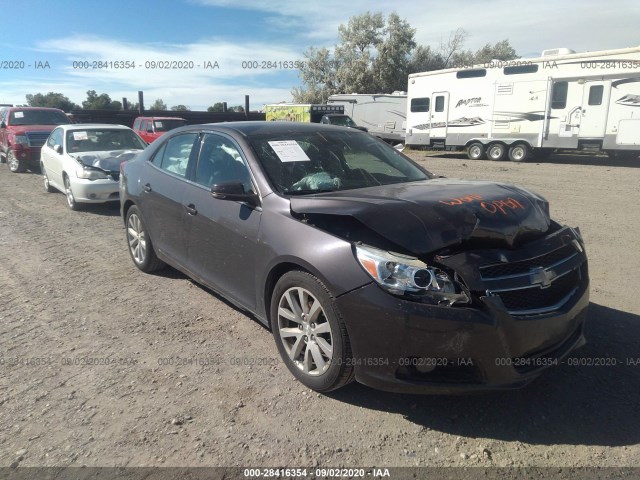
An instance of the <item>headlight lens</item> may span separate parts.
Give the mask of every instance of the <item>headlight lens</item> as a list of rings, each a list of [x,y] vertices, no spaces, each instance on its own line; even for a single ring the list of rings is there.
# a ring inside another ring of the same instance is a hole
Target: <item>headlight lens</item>
[[[29,144],[28,139],[26,136],[22,135],[15,135],[14,138],[14,143],[17,144],[28,146]]]
[[[469,303],[469,298],[463,290],[452,280],[448,274],[434,267],[430,267],[419,259],[362,245],[355,245],[356,257],[363,268],[377,283],[392,294],[410,297],[417,300],[425,300],[431,303],[440,304]]]
[[[107,179],[107,175],[103,171],[89,168],[81,167],[77,169],[76,174],[78,178],[92,180],[103,179]]]

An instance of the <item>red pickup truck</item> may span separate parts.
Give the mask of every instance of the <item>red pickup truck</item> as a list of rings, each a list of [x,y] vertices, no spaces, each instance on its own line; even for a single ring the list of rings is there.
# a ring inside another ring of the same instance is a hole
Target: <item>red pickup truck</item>
[[[151,143],[168,131],[180,127],[184,126],[188,123],[185,119],[177,117],[137,117],[134,122],[133,129],[144,141],[150,144]]]
[[[3,107],[0,111],[0,162],[7,163],[11,172],[17,173],[24,172],[27,168],[38,169],[40,161],[40,151],[52,130],[58,125],[71,123],[66,114],[61,110],[52,108],[30,107]]]

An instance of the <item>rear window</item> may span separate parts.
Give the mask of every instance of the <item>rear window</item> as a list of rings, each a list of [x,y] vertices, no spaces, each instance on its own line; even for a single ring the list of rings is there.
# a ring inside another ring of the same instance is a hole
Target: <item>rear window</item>
[[[69,124],[71,123],[65,113],[61,111],[49,110],[12,110],[9,115],[9,124],[14,126],[23,125],[56,125]]]

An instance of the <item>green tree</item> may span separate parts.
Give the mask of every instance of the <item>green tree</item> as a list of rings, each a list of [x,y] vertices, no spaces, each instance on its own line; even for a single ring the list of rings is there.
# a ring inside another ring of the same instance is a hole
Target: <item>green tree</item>
[[[216,102],[213,106],[209,106],[207,109],[207,112],[223,112],[224,108],[224,106],[223,102]]]
[[[149,110],[167,110],[167,106],[163,101],[161,98],[157,99],[149,106]]]
[[[83,108],[88,110],[91,109],[96,109],[118,110],[122,109],[122,104],[118,101],[112,101],[109,95],[105,93],[98,95],[95,90],[88,90],[87,93],[87,100],[83,101],[82,104]]]
[[[507,60],[518,57],[508,40],[486,45],[475,52],[463,49],[467,34],[463,29],[457,29],[436,47],[418,45],[414,39],[415,31],[406,20],[401,19],[395,12],[385,17],[380,13],[366,13],[349,19],[348,23],[339,27],[340,43],[334,47],[333,54],[329,49],[310,47],[304,54],[306,60],[299,73],[302,85],[291,90],[294,101],[300,103],[324,103],[330,95],[338,93],[390,93],[396,90],[407,90],[407,76],[411,73],[441,69],[458,65],[470,65],[494,59]]]
[[[69,113],[71,110],[81,108],[74,103],[67,97],[61,93],[50,92],[44,95],[40,93],[34,94],[27,94],[26,98],[28,106],[39,107],[57,108]]]
[[[178,105],[172,106],[170,110],[173,111],[190,111],[190,110],[187,106],[180,104]]]
[[[243,113],[245,110],[243,106],[239,105],[231,107],[230,108],[229,106],[228,111],[237,112]]]

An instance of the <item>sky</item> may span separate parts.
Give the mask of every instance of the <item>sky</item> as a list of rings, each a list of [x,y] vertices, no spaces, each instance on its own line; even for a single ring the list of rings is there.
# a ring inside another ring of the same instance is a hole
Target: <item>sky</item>
[[[543,49],[565,47],[579,52],[640,46],[640,3],[636,0],[459,0],[435,1],[397,0],[384,2],[331,0],[316,1],[290,0],[162,0],[142,1],[100,0],[0,0],[3,21],[0,39],[0,103],[25,104],[25,94],[60,92],[80,105],[89,89],[108,94],[114,100],[137,101],[137,92],[142,89],[146,107],[160,97],[168,106],[183,104],[194,110],[203,110],[217,102],[227,102],[229,106],[244,105],[244,95],[250,95],[251,109],[261,109],[263,104],[291,100],[291,88],[300,85],[297,70],[286,68],[296,61],[304,61],[304,53],[310,46],[332,48],[338,41],[338,26],[347,23],[350,17],[367,12],[396,13],[416,29],[415,39],[420,44],[436,47],[458,28],[463,28],[468,34],[464,47],[472,50],[507,39],[521,57],[538,57]],[[135,68],[114,68],[114,61],[120,65],[135,64]],[[178,69],[156,68],[167,64],[185,67]]]

